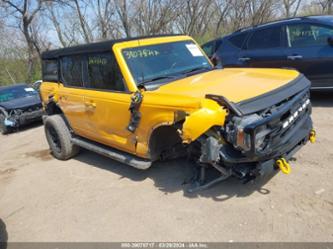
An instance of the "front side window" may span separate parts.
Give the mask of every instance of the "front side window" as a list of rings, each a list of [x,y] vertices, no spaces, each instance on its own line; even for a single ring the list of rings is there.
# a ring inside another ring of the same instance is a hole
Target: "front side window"
[[[209,58],[210,57],[213,55],[214,51],[214,43],[216,42],[211,41],[213,42],[209,42],[203,45],[202,48]]]
[[[287,29],[288,47],[301,47],[318,46],[327,45],[327,42],[328,38],[333,36],[333,28],[326,27],[322,26],[307,24],[300,24],[298,25],[293,25],[287,26]]]
[[[281,46],[281,27],[275,27],[271,28],[263,29],[255,31],[249,40],[247,44],[247,49],[262,49],[277,48]]]
[[[190,72],[194,72],[202,70],[210,70],[212,67],[208,60],[197,46],[196,44],[191,41],[181,41],[179,42],[173,42],[147,46],[143,46],[132,48],[128,48],[121,51],[123,55],[134,79],[137,85],[149,83],[149,81],[156,81],[160,79],[171,78],[175,78],[183,76]]]
[[[61,58],[61,64],[62,80],[66,85],[78,87],[82,87],[83,85],[83,70],[85,57],[83,56],[70,56],[66,57]]]
[[[104,53],[91,54],[87,56],[88,64],[87,62],[88,71],[87,69],[88,75],[88,81],[87,83],[89,88],[104,89],[119,91],[124,91],[125,89],[121,74],[117,63],[112,53],[108,52]]]

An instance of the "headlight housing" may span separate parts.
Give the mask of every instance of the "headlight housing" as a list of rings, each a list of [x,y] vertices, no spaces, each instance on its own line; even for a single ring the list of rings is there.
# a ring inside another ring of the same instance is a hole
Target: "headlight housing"
[[[241,117],[234,117],[233,122],[226,127],[227,140],[232,143],[235,148],[243,152],[251,151],[251,135],[245,132],[245,127],[252,123],[256,122],[262,119],[258,114],[254,114],[249,116]],[[265,139],[266,135],[271,131],[264,124],[258,131],[254,140],[255,142],[255,149],[259,150],[265,147]]]

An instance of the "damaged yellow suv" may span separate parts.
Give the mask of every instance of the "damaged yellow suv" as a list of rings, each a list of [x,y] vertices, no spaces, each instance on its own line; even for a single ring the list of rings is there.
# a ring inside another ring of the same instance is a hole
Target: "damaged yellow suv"
[[[265,168],[279,168],[287,174],[290,170],[288,161],[297,150],[309,140],[313,141],[315,137],[310,116],[311,108],[309,97],[310,82],[302,75],[292,70],[266,69],[222,69],[214,68],[204,53],[192,38],[184,35],[145,37],[95,43],[45,52],[42,56],[43,62],[43,80],[40,93],[45,110],[47,114],[44,118],[45,134],[53,154],[57,159],[66,160],[78,153],[80,147],[102,154],[139,169],[148,169],[154,161],[187,156],[195,161],[201,168],[198,181],[201,189],[232,175],[244,179],[253,178],[262,173]],[[212,182],[205,183],[205,169],[209,167],[215,168],[221,175]]]

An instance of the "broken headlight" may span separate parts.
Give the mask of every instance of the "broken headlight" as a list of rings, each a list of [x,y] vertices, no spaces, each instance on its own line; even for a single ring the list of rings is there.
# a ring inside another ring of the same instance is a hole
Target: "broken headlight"
[[[251,150],[251,135],[244,131],[245,127],[249,125],[262,119],[259,115],[255,114],[249,116],[241,117],[234,117],[230,123],[226,127],[226,133],[227,139],[238,150],[246,152]],[[265,147],[265,137],[270,131],[264,124],[258,131],[254,140],[255,142],[255,147],[257,150]]]

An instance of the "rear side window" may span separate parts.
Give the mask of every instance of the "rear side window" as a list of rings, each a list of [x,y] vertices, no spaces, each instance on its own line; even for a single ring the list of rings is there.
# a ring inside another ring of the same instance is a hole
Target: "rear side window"
[[[58,61],[56,60],[43,60],[42,65],[43,77],[43,81],[52,82],[58,82]]]
[[[125,89],[121,74],[117,63],[112,53],[100,53],[96,54],[92,54],[87,56],[88,63],[87,64],[88,70],[87,68],[88,75],[87,84],[89,88],[103,89],[110,90],[120,91],[124,91]]]
[[[265,49],[281,47],[281,27],[275,27],[271,28],[263,29],[255,31],[248,41],[247,45],[247,49]]]
[[[85,57],[81,56],[69,56],[67,57],[63,57],[61,60],[61,64],[62,80],[66,85],[78,87],[82,87],[83,85],[83,78],[84,80],[83,74],[83,70]]]
[[[121,74],[116,61],[112,53],[108,52],[104,53],[97,53],[84,55],[72,56],[66,56],[61,59],[61,63],[62,81],[67,85],[77,87],[84,87],[96,89],[107,90],[124,91],[125,89]]]
[[[229,41],[231,44],[238,48],[242,48],[243,44],[244,44],[245,40],[247,37],[248,33],[243,33],[236,35],[230,38]]]
[[[322,26],[306,24],[300,24],[298,25],[293,25],[287,26],[287,31],[288,47],[301,47],[318,46],[327,45],[327,40],[328,38],[333,36],[333,28],[326,27]]]

